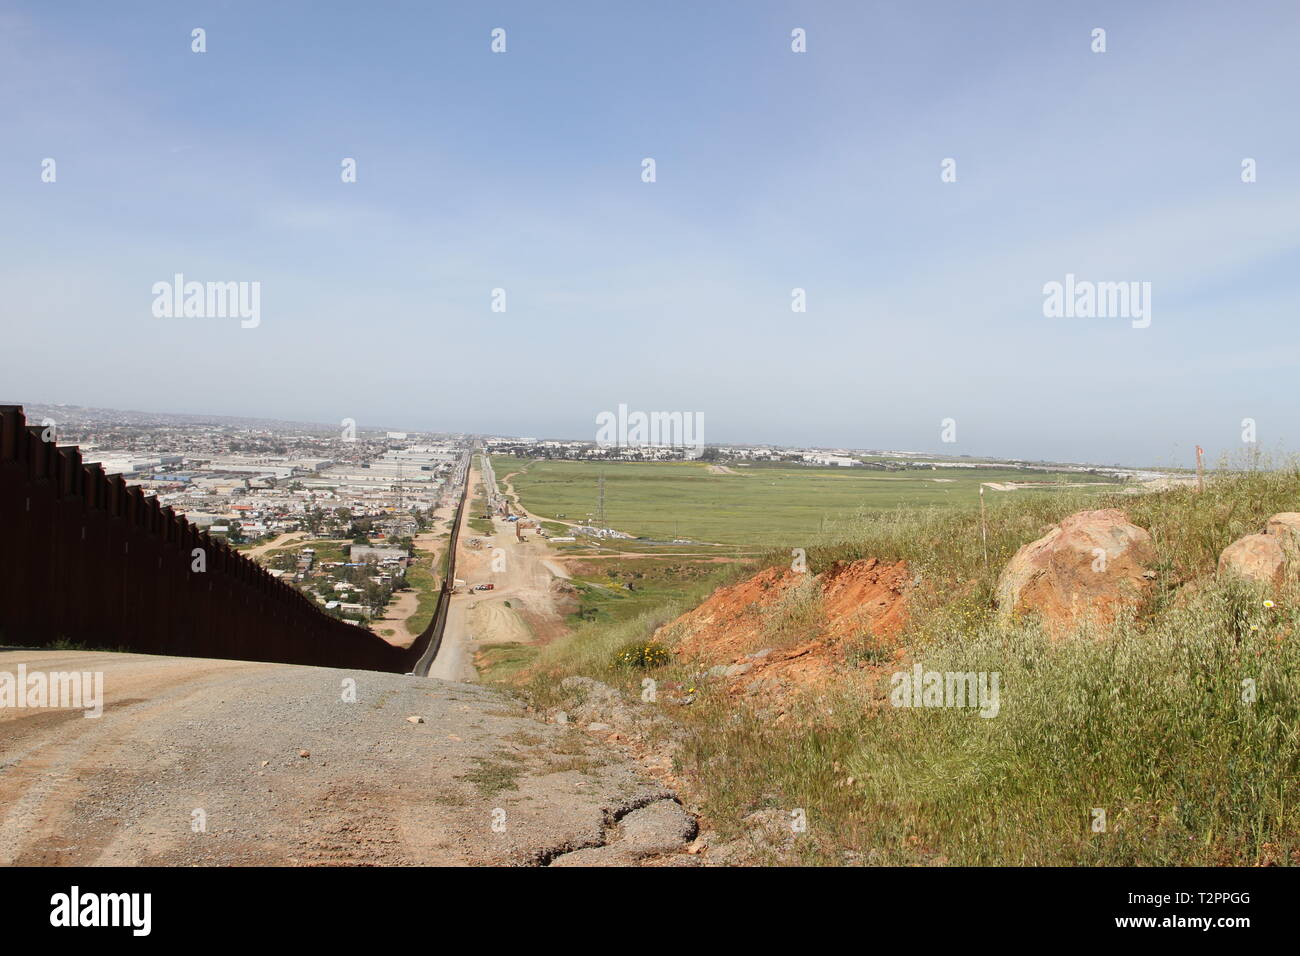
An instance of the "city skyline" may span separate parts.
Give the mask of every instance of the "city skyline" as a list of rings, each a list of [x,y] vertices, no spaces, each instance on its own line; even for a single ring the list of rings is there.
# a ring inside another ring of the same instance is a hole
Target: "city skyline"
[[[239,427],[249,429],[256,425],[265,425],[271,434],[276,434],[276,426],[296,426],[315,431],[334,432],[350,424],[360,434],[386,433],[437,438],[466,437],[480,439],[596,445],[601,444],[593,435],[536,435],[478,432],[444,428],[417,428],[398,423],[350,422],[334,422],[220,414],[211,412],[156,409],[128,409],[106,408],[54,402],[26,402],[3,398],[0,403],[20,406],[28,411],[64,408],[75,408],[82,412],[109,413],[126,416],[156,416],[177,420],[168,423],[169,427],[186,427],[201,421],[235,424]],[[967,451],[945,451],[929,452],[921,449],[875,445],[821,445],[738,440],[726,442],[709,440],[703,444],[709,447],[799,449],[826,451],[841,450],[862,453],[880,453],[938,458],[961,458],[1087,465],[1139,470],[1171,468],[1189,470],[1195,466],[1134,461],[1108,461],[1077,459],[1040,459],[1024,456],[1004,456]],[[669,442],[634,442],[624,445],[615,444],[607,447],[624,449],[681,447]],[[72,430],[79,432],[88,428],[87,422],[94,421],[98,428],[106,424],[101,420],[79,415],[72,424]],[[68,424],[54,417],[56,444],[68,444],[60,428]],[[128,427],[140,427],[134,421]]]

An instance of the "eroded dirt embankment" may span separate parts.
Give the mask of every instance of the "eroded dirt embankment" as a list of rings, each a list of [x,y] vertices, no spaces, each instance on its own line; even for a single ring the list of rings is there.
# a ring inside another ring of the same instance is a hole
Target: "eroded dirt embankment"
[[[907,618],[907,607],[913,579],[905,561],[887,564],[872,558],[838,563],[819,575],[772,567],[733,585],[716,590],[705,602],[661,628],[655,637],[671,646],[679,659],[713,669],[711,676],[727,678],[733,691],[782,690],[822,682],[832,677],[845,663],[846,655],[863,640],[871,640],[881,654],[894,650]]]

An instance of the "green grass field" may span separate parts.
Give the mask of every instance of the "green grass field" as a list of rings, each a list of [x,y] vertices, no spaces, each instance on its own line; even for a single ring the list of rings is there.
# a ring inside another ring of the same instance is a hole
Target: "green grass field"
[[[655,558],[597,560],[570,565],[571,580],[578,592],[579,607],[570,617],[570,624],[574,626],[583,622],[621,622],[662,606],[666,603],[683,600],[695,592],[695,582],[713,579],[719,571],[718,565],[689,558]]]
[[[519,471],[510,481],[526,508],[541,517],[583,521],[596,510],[598,475],[605,475],[605,513],[610,527],[641,537],[663,540],[678,538],[735,545],[808,545],[834,531],[834,526],[862,514],[905,508],[976,509],[980,482],[1043,481],[1064,483],[1090,481],[1088,475],[1027,472],[1013,469],[879,471],[851,469],[780,466],[734,466],[735,474],[713,474],[705,463],[594,463],[563,461],[529,461],[495,455],[492,462],[499,478]],[[986,492],[991,504],[998,499],[1057,493],[1053,491],[1020,490],[1012,492]],[[1098,490],[1113,490],[1117,485],[1092,478]]]

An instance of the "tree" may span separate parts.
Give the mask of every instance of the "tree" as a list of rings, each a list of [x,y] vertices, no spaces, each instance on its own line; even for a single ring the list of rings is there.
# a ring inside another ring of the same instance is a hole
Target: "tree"
[[[268,563],[271,568],[276,570],[291,571],[296,570],[298,558],[296,554],[291,551],[286,551],[271,556]]]
[[[305,517],[305,523],[309,531],[314,535],[318,535],[326,516],[325,512],[320,507],[313,507],[307,513]]]
[[[387,589],[373,581],[367,581],[363,591],[364,596],[363,602],[375,616],[381,613],[388,603],[389,595]]]

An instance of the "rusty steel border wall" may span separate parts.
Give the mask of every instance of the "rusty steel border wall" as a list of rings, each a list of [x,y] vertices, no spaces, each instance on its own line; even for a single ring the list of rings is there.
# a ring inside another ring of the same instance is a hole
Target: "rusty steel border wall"
[[[451,596],[454,591],[456,557],[463,514],[467,503],[469,491],[469,477],[472,465],[473,449],[465,454],[463,466],[464,474],[461,495],[453,518],[448,545],[447,571],[441,583],[441,591],[434,615],[430,623],[412,644],[408,652],[411,672],[420,676],[426,676],[442,645]]]
[[[328,616],[312,600],[246,558],[116,476],[106,476],[99,465],[83,463],[79,449],[43,441],[40,427],[27,425],[22,406],[0,405],[0,638],[0,644],[43,647],[65,641],[90,647],[177,656],[224,658],[406,673],[424,650],[395,648],[369,631]],[[206,571],[192,571],[195,548],[205,551]]]

